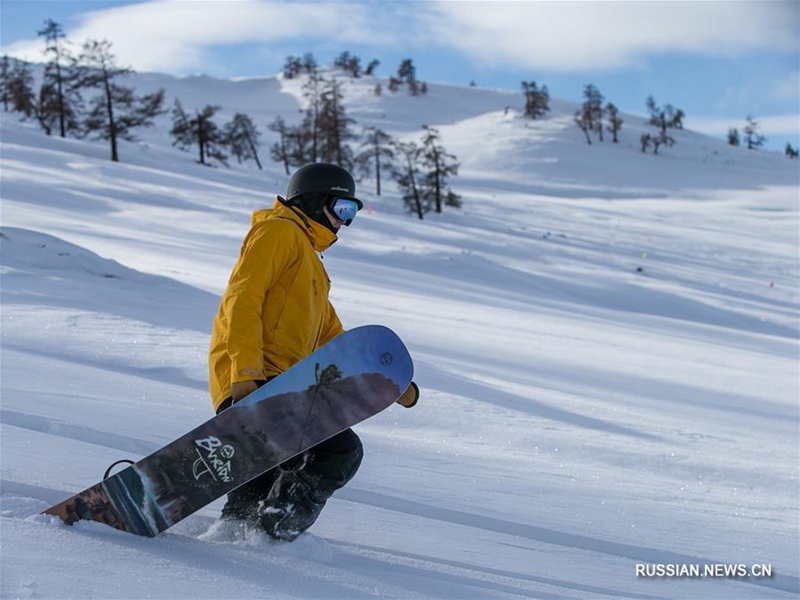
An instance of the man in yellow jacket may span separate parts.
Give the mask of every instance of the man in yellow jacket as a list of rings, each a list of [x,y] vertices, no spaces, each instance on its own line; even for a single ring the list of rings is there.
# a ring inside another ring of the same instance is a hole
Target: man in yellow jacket
[[[344,331],[329,298],[330,281],[318,255],[333,244],[342,225],[349,226],[363,205],[355,195],[355,183],[348,171],[334,164],[314,163],[302,167],[291,177],[285,199],[278,197],[271,209],[254,211],[250,230],[245,238],[214,322],[209,354],[210,392],[215,411],[219,413],[301,360]],[[348,429],[277,468],[270,471],[231,492],[222,513],[223,519],[240,519],[278,539],[292,540],[314,523],[328,498],[352,478],[364,455],[358,435]],[[419,395],[414,384],[398,402],[405,406],[414,406]]]

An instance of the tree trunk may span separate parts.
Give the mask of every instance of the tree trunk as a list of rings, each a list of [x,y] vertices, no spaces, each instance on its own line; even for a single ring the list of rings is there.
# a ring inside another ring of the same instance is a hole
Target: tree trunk
[[[409,168],[409,176],[411,184],[418,216],[420,220],[423,220],[423,215],[421,199],[420,197],[418,188],[416,184],[413,172],[413,166],[409,156],[408,160]]]
[[[376,195],[379,196],[381,195],[381,188],[380,165],[380,154],[376,152]]]
[[[263,170],[262,166],[260,162],[256,148],[249,133],[250,132],[245,131],[245,134],[247,141],[259,170]]]
[[[108,73],[104,68],[104,76],[103,80],[106,99],[106,107],[108,119],[108,130],[111,147],[111,158],[112,162],[119,162],[117,143],[117,132],[113,109],[113,100],[111,87]]]
[[[205,133],[204,120],[202,116],[198,115],[198,138],[199,150],[200,164],[205,164],[205,150],[206,138]]]
[[[56,66],[56,73],[57,91],[59,111],[60,133],[62,138],[66,138],[65,109],[65,102],[64,102],[61,72],[60,66],[58,62],[59,55],[57,53]]]

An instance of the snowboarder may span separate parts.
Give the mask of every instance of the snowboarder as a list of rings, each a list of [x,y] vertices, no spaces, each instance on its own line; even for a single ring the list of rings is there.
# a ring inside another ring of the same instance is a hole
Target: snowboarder
[[[350,225],[363,204],[355,195],[355,181],[347,170],[334,164],[315,163],[299,168],[290,179],[285,199],[278,196],[271,209],[254,211],[251,228],[244,240],[214,321],[209,354],[210,392],[215,410],[218,414],[345,331],[329,299],[330,281],[318,255],[337,241],[340,227]],[[360,440],[350,428],[276,468],[271,470],[231,492],[222,511],[222,519],[243,521],[278,539],[293,540],[314,523],[328,499],[355,475],[364,454]],[[413,383],[397,402],[408,407],[415,405],[420,393]]]

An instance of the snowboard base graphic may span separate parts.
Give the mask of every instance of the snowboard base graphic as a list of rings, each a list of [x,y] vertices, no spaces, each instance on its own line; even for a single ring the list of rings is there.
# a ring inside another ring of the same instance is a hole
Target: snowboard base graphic
[[[313,446],[379,412],[394,403],[409,386],[413,373],[413,365],[407,350],[396,334],[384,326],[370,325],[353,329],[339,336],[282,374],[218,415],[143,459],[76,495],[46,510],[43,514],[58,515],[67,525],[83,519],[97,521],[127,532],[152,537],[165,530],[223,495]]]

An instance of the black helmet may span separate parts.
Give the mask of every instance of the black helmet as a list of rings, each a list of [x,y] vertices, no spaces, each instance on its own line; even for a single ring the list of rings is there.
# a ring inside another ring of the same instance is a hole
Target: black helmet
[[[351,174],[345,169],[335,164],[323,163],[313,163],[304,166],[297,170],[289,180],[286,199],[288,204],[294,204],[302,207],[302,201],[299,197],[307,195],[324,195],[355,200],[359,205],[359,209],[363,208],[363,203],[355,195],[355,182]]]

